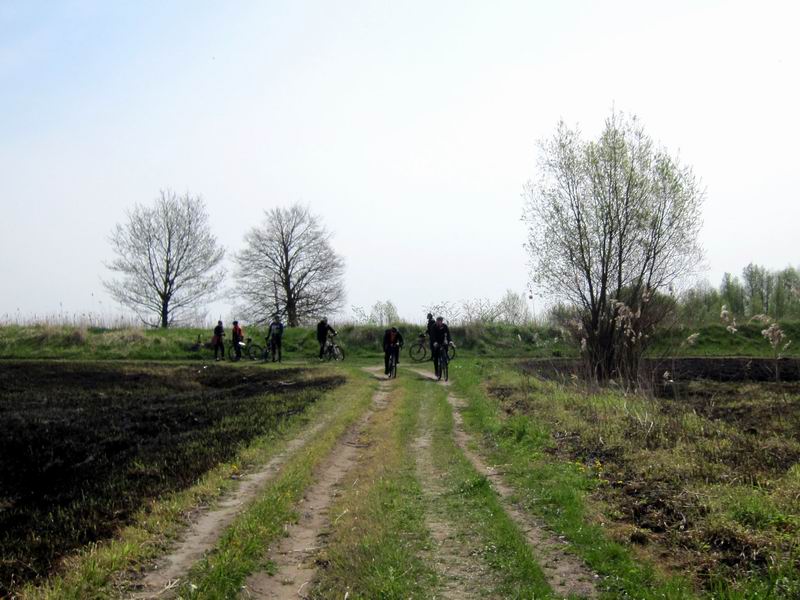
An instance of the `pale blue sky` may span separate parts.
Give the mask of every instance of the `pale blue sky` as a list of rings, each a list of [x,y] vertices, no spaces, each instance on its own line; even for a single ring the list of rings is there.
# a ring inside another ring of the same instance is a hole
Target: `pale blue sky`
[[[339,2],[29,2],[0,0],[0,185],[4,230],[0,240],[0,314],[72,312],[114,309],[100,286],[109,232],[134,202],[150,202],[163,187],[200,194],[206,199],[219,239],[233,253],[242,234],[269,208],[299,200],[310,204],[336,234],[334,244],[347,260],[348,307],[391,298],[407,318],[418,318],[422,305],[433,301],[500,296],[506,289],[525,290],[524,228],[520,222],[522,184],[535,175],[536,140],[552,133],[559,118],[595,133],[612,106],[639,115],[649,133],[692,165],[708,189],[703,239],[712,283],[753,261],[775,268],[800,263],[796,233],[800,217],[798,156],[800,45],[796,31],[800,13],[794,2]],[[212,309],[228,316],[225,302]]]

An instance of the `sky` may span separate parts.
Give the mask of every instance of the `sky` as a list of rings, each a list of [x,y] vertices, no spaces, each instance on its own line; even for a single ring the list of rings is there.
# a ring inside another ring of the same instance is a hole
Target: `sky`
[[[111,254],[107,235],[133,205],[153,202],[161,188],[203,196],[216,234],[232,259],[246,231],[263,220],[264,210],[297,202],[307,203],[334,235],[333,246],[346,260],[347,309],[390,299],[406,319],[423,320],[425,306],[436,302],[501,297],[508,288],[523,293],[528,284],[522,187],[537,176],[537,141],[552,135],[560,118],[594,136],[612,108],[638,116],[651,137],[693,168],[706,190],[701,241],[707,254],[703,276],[716,286],[725,271],[738,273],[750,261],[775,269],[799,264],[800,174],[797,149],[800,138],[800,4],[794,2],[678,1],[314,2],[117,2],[0,0],[0,304],[0,320],[40,315],[120,312],[101,286]],[[210,317],[231,317],[236,300],[235,282],[230,278],[224,298],[209,307]]]

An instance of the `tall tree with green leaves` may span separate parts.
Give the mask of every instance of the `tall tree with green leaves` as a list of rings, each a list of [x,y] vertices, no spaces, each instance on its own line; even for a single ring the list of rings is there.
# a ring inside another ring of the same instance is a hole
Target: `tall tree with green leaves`
[[[703,194],[691,169],[655,145],[636,118],[612,112],[597,140],[585,140],[579,131],[560,122],[553,137],[540,144],[539,179],[526,184],[524,220],[528,226],[527,248],[532,282],[541,293],[573,306],[576,317],[573,327],[595,376],[602,380],[616,375],[636,378],[639,358],[649,336],[647,330],[663,317],[669,302],[653,301],[656,295],[699,267],[703,253],[698,240]]]

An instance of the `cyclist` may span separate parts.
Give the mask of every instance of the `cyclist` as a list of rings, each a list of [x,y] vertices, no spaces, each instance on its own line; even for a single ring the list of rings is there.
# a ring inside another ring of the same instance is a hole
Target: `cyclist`
[[[214,350],[215,361],[218,361],[225,358],[225,351],[223,342],[224,332],[223,322],[220,320],[214,329],[211,343]]]
[[[244,338],[244,333],[237,320],[233,320],[232,337],[232,342],[234,346],[235,356],[235,360],[237,361],[241,359],[241,343]]]
[[[320,345],[319,358],[321,360],[323,359],[325,347],[328,335],[329,332],[335,335],[337,334],[336,330],[329,325],[327,318],[323,318],[317,325],[317,339]]]
[[[399,364],[400,350],[404,344],[404,340],[402,335],[397,328],[394,326],[384,331],[383,343],[383,347],[385,358],[385,375],[390,375],[389,368],[390,355],[394,354],[395,364]]]
[[[441,376],[439,369],[439,352],[443,351],[447,352],[447,347],[452,341],[448,327],[444,320],[440,315],[436,320],[431,335],[432,357],[437,378]]]
[[[276,362],[276,353],[277,355],[277,361],[282,363],[282,337],[284,330],[284,326],[280,319],[279,315],[275,313],[273,320],[270,324],[266,341],[268,344],[272,358],[272,362]]]

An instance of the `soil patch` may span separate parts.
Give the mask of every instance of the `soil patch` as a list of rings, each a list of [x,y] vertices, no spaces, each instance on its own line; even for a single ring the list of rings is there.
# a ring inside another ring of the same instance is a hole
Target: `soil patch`
[[[775,381],[776,360],[763,358],[729,357],[683,357],[679,358],[642,359],[643,376],[657,387],[663,383],[665,371],[669,373],[669,379],[676,381],[685,381],[702,379],[725,382],[752,381]],[[582,378],[585,374],[585,367],[579,359],[540,359],[521,362],[521,371],[547,379],[564,380],[573,377]],[[793,382],[800,381],[800,359],[792,358],[783,358],[777,362],[781,381]]]

